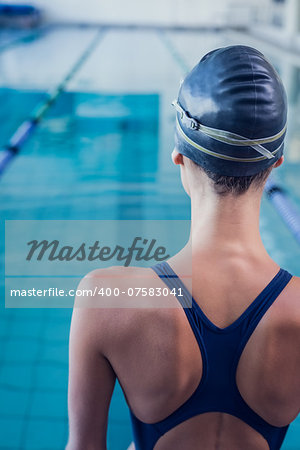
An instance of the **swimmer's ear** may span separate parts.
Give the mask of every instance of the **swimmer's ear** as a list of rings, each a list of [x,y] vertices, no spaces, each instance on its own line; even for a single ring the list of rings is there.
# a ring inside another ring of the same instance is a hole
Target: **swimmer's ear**
[[[183,155],[179,153],[176,149],[175,147],[172,153],[172,160],[175,165],[184,165],[183,156]]]
[[[273,167],[276,168],[280,166],[284,161],[284,156],[281,156],[278,160],[274,165]]]

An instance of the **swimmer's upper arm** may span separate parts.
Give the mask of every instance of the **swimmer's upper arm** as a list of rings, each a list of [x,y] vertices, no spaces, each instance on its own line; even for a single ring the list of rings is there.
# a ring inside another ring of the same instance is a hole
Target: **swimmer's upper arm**
[[[280,361],[282,369],[280,375],[281,384],[286,387],[286,392],[283,390],[285,394],[280,412],[283,413],[285,408],[287,409],[289,418],[289,423],[296,418],[300,411],[300,386],[299,382],[300,372],[300,284],[300,278],[294,276],[290,282],[291,285],[290,294],[283,298],[284,302],[281,303],[281,309],[278,308],[278,314],[276,314],[276,322],[274,322],[274,332],[271,337],[275,352],[274,357],[276,362],[277,354],[281,355]]]
[[[69,431],[69,438],[66,450],[98,449],[105,450],[106,446],[107,421],[109,406],[114,387],[116,376],[109,362],[98,349],[98,342],[95,336],[95,310],[84,308],[74,308],[73,312],[70,335],[69,350],[69,376],[68,399]]]

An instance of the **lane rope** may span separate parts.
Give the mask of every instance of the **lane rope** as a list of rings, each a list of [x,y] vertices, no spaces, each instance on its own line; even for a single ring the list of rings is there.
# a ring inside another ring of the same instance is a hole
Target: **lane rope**
[[[265,192],[268,198],[271,202],[299,244],[300,244],[300,212],[288,196],[288,193],[271,179],[269,178],[267,181],[265,188]]]
[[[32,133],[47,111],[66,87],[69,82],[83,65],[98,45],[104,34],[102,28],[100,29],[76,62],[71,69],[59,84],[52,90],[48,92],[46,100],[39,104],[37,106],[33,111],[30,117],[21,124],[10,138],[8,142],[0,152],[0,177],[5,170],[6,170],[10,163],[19,152],[22,146]]]

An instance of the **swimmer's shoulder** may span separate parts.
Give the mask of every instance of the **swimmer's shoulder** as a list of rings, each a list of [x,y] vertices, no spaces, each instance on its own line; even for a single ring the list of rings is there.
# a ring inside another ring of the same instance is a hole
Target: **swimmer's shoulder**
[[[132,297],[138,293],[138,288],[150,288],[161,284],[161,282],[153,270],[150,268],[136,267],[112,266],[110,267],[101,269],[97,269],[90,272],[82,279],[79,286],[79,290],[86,287],[91,289],[95,288],[99,288],[99,290],[94,290],[95,293],[104,297],[103,292],[108,296],[110,295],[110,290],[117,296],[119,292],[124,301],[124,307],[129,306],[126,302],[130,297]],[[100,291],[102,287],[105,291]]]
[[[300,370],[300,277],[293,276],[285,288],[273,304],[268,312],[270,320],[266,321],[265,333],[265,338],[264,369],[265,373],[270,374],[264,378],[268,383],[265,388],[267,392],[273,393],[273,399],[269,400],[271,405],[279,399],[281,405],[279,417],[289,417],[289,423],[296,417],[299,412],[300,398],[300,386],[299,382]],[[278,387],[278,380],[282,381]]]
[[[300,332],[300,277],[293,276],[278,298],[279,301],[275,301],[272,306],[272,310],[274,313],[274,320],[282,329],[292,327]]]
[[[148,324],[154,323],[162,329],[169,323],[171,318],[176,316],[176,312],[180,307],[174,295],[167,297],[161,295],[149,296],[150,290],[154,288],[164,289],[165,285],[151,268],[114,266],[104,269],[97,269],[87,274],[81,281],[77,289],[82,292],[86,290],[97,291],[96,298],[91,299],[81,295],[76,298],[73,316],[83,322],[82,328],[87,328],[102,347],[105,354],[107,349],[114,345],[119,346],[121,341],[125,341],[146,335],[151,328]],[[136,297],[136,291],[140,293]],[[116,295],[112,294],[115,289]],[[142,296],[142,288],[144,293]]]
[[[292,385],[294,380],[299,380],[300,372],[300,354],[299,350],[300,346],[300,277],[293,276],[266,314],[259,329],[264,330],[265,342],[268,342],[267,348],[270,362],[274,373],[285,373],[286,371],[290,381],[286,385]],[[300,384],[294,386],[294,393],[300,395]]]
[[[285,287],[278,296],[263,318],[260,325],[260,329],[265,331],[266,335],[271,343],[276,343],[275,346],[278,352],[287,354],[287,352],[296,357],[296,349],[294,344],[298,342],[300,347],[300,277],[293,276]]]

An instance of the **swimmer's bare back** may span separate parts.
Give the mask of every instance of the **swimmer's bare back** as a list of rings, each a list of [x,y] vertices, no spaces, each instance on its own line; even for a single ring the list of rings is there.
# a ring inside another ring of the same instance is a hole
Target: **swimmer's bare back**
[[[106,450],[106,435],[109,405],[116,378],[119,380],[129,407],[136,417],[145,423],[155,423],[167,417],[189,399],[199,384],[202,376],[202,357],[193,332],[181,307],[149,308],[75,308],[73,314],[70,341],[69,409],[70,433],[67,450],[95,449]],[[300,278],[294,275],[258,324],[250,338],[240,358],[236,374],[237,386],[245,402],[268,423],[278,427],[284,426],[293,421],[300,410]],[[218,327],[225,328],[235,321],[252,302],[278,272],[279,266],[270,259],[260,260],[235,257],[223,261],[206,258],[193,261],[192,285],[186,279],[186,286],[191,289],[194,298],[208,318]],[[181,423],[162,436],[155,445],[155,450],[229,450],[267,450],[269,446],[261,434],[233,415],[217,412],[209,412],[194,417]],[[99,286],[99,280],[106,286],[117,287],[122,291],[130,285],[129,280],[142,278],[146,287],[165,287],[164,283],[151,269],[115,267],[94,272],[87,277],[89,286]],[[170,265],[179,275],[186,264],[179,258],[169,260]],[[170,296],[170,305],[175,301],[174,296]]]

